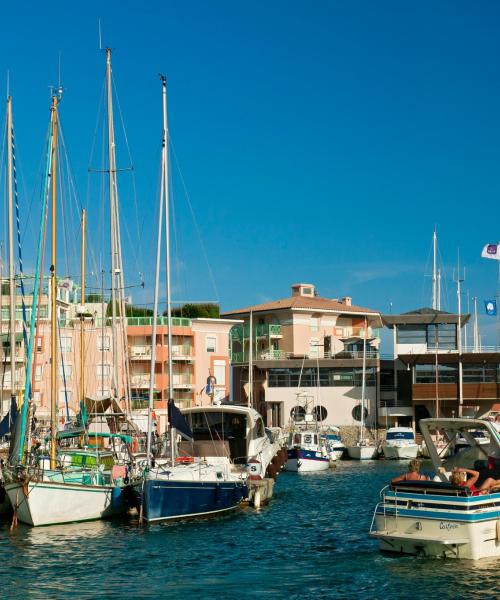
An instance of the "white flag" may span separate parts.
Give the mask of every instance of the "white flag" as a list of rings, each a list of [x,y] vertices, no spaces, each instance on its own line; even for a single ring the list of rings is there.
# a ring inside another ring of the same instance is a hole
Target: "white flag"
[[[491,259],[500,260],[500,243],[496,243],[498,244],[487,244],[485,245],[481,254],[482,257]]]

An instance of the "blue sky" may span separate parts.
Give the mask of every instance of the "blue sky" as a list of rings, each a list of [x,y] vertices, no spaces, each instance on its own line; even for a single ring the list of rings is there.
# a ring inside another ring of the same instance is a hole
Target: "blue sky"
[[[99,216],[102,206],[99,175],[88,175],[88,166],[99,168],[100,140],[90,161],[104,74],[104,55],[98,51],[97,20],[101,18],[104,45],[113,47],[114,76],[134,168],[120,176],[122,214],[130,232],[124,234],[127,280],[132,286],[145,276],[146,291],[131,290],[135,301],[149,301],[153,258],[154,219],[158,188],[161,105],[159,71],[168,76],[170,131],[197,224],[192,219],[178,170],[173,170],[176,244],[175,297],[180,300],[219,300],[225,310],[286,296],[292,282],[314,282],[322,296],[351,295],[355,303],[388,312],[404,311],[430,303],[430,250],[433,227],[437,226],[444,273],[443,309],[457,309],[452,277],[458,251],[467,270],[464,288],[481,300],[497,293],[497,263],[479,258],[483,243],[500,239],[500,5],[496,2],[419,2],[255,1],[125,2],[78,2],[59,5],[53,15],[48,5],[31,1],[17,8],[4,7],[0,40],[0,79],[9,69],[19,155],[25,190],[25,214],[31,198],[32,215],[37,217],[40,170],[48,118],[49,86],[57,82],[59,52],[64,93],[60,116],[81,203],[89,208],[91,246],[98,258],[105,235]],[[122,168],[130,165],[122,132],[118,134],[118,159]],[[494,320],[483,318],[484,336],[493,338]],[[68,233],[69,271],[77,236]],[[25,253],[29,262],[32,224],[27,224]],[[66,229],[75,233],[76,222],[72,225],[67,210]],[[133,177],[137,193],[137,210],[133,193]]]

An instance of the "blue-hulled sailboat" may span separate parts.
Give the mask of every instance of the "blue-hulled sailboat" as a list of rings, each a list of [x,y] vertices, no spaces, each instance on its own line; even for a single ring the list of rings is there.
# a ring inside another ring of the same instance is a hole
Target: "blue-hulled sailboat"
[[[136,483],[135,488],[141,502],[140,513],[147,522],[152,522],[213,514],[235,509],[248,494],[246,483],[246,474],[235,474],[231,472],[230,458],[221,456],[216,461],[190,457],[189,458],[177,457],[177,440],[178,434],[191,441],[193,437],[190,428],[173,401],[172,330],[171,305],[168,178],[168,139],[166,77],[160,75],[162,84],[163,129],[162,134],[162,159],[154,297],[148,418],[147,466],[141,478]],[[153,465],[151,447],[156,349],[156,330],[158,310],[158,297],[162,231],[163,205],[165,203],[166,235],[166,294],[167,298],[169,399],[168,406],[170,453],[168,463]]]

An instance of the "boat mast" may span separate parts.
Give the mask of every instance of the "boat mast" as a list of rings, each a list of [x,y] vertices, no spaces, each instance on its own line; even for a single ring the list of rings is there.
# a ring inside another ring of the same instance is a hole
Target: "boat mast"
[[[118,365],[116,330],[116,291],[115,286],[116,268],[115,217],[116,170],[114,130],[112,94],[111,71],[111,48],[106,48],[106,78],[107,100],[108,148],[108,176],[109,192],[110,214],[110,233],[111,255],[111,297],[112,319],[111,323],[112,329],[112,357],[113,361],[112,384],[115,391],[118,395],[118,383],[117,379]]]
[[[362,371],[362,379],[361,402],[361,422],[360,439],[360,443],[363,444],[364,440],[364,436],[365,420],[364,416],[365,406],[366,376],[366,354],[367,332],[367,318],[365,314],[364,323],[363,352]]]
[[[82,208],[81,232],[82,230],[81,247],[81,289],[80,338],[80,398],[83,407],[85,400],[85,373],[84,369],[85,363],[85,350],[84,329],[85,311],[84,307],[85,301],[85,251],[86,219],[86,210]]]
[[[249,330],[249,382],[248,405],[249,407],[253,407],[253,312],[254,311],[250,310]]]
[[[50,469],[56,469],[56,445],[58,406],[57,385],[58,350],[57,339],[57,248],[57,157],[58,122],[58,99],[56,95],[52,95],[51,115],[52,121],[52,140],[51,179],[51,265],[50,269],[51,273],[51,433],[50,456]]]
[[[13,126],[11,97],[7,97],[7,130],[8,182],[8,196],[9,258],[9,298],[10,308],[9,312],[10,354],[11,386],[11,398],[15,401],[17,392],[16,369],[16,301],[15,278],[14,255],[14,243],[13,226],[14,218],[13,195],[13,157],[12,138]]]
[[[147,444],[147,463],[148,469],[151,465],[151,444],[152,422],[152,416],[154,405],[155,372],[156,354],[156,338],[158,314],[159,279],[161,255],[162,222],[163,218],[163,199],[165,183],[165,170],[163,167],[164,149],[166,144],[166,131],[165,116],[166,112],[164,108],[163,113],[164,117],[162,133],[162,161],[160,194],[157,239],[157,245],[155,269],[155,279],[152,328],[151,345],[150,379],[149,392],[148,417]],[[162,82],[162,98],[164,107],[166,100],[166,80],[165,76],[160,75]],[[169,362],[171,352],[169,344]]]
[[[473,348],[474,352],[478,352],[479,350],[479,334],[478,325],[477,302],[477,297],[474,297],[474,318],[473,341]]]
[[[436,229],[434,229],[433,236],[433,264],[432,287],[432,307],[434,310],[438,310],[437,293],[437,236]]]
[[[116,159],[116,148],[114,132],[113,104],[112,100],[111,48],[106,48],[106,79],[107,101],[108,137],[108,150],[110,221],[111,269],[112,332],[113,375],[112,380],[117,395],[119,394],[118,381],[118,353],[116,332],[117,322],[117,302],[119,307],[120,317],[120,327],[119,332],[123,354],[124,372],[124,382],[123,386],[125,394],[126,411],[130,414],[130,399],[131,395],[127,337],[126,316],[124,292],[124,279],[121,247]]]

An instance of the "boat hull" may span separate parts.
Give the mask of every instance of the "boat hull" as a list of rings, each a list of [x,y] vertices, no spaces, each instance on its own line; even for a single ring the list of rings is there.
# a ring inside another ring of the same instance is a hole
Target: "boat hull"
[[[419,448],[417,444],[407,444],[409,445],[400,446],[384,445],[382,449],[384,456],[387,459],[399,460],[404,459],[412,459],[417,457]]]
[[[357,446],[353,447],[348,447],[347,450],[349,458],[356,460],[372,460],[377,458],[378,454],[378,448],[369,446]]]
[[[236,509],[242,500],[248,496],[248,488],[240,482],[228,481],[187,481],[152,479],[147,479],[135,488],[141,499],[143,510],[143,517],[149,522],[155,522],[164,520],[203,516]]]
[[[330,466],[330,458],[317,451],[293,448],[288,450],[288,459],[284,466],[284,470],[294,472],[314,472],[327,470]]]
[[[30,482],[23,484],[15,482],[6,485],[7,494],[19,520],[31,526],[41,526],[93,520],[110,517],[125,511],[127,507],[122,488],[111,486],[90,486],[71,484],[44,482]]]
[[[474,496],[445,494],[443,489],[435,491],[431,484],[424,490],[426,484],[421,482],[422,493],[407,493],[400,488],[383,493],[382,502],[375,508],[374,527],[369,534],[380,540],[380,550],[386,552],[434,557],[449,557],[475,560],[490,557],[500,557],[500,528],[498,524],[498,505],[500,494]]]

